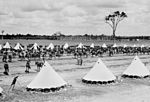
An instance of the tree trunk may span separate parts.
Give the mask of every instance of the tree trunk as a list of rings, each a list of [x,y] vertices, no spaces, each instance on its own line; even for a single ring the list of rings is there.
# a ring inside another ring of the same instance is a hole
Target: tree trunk
[[[3,41],[3,32],[2,34],[2,38],[1,38]]]
[[[115,29],[113,29],[113,43],[115,43]]]

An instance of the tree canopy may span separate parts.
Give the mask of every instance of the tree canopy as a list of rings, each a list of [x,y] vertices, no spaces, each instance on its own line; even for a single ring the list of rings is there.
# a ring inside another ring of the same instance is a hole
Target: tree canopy
[[[108,25],[109,24],[113,31],[113,36],[115,39],[115,33],[118,25],[120,21],[121,21],[128,16],[127,15],[125,12],[116,11],[114,12],[112,13],[114,14],[109,14],[109,15],[105,17],[105,21]]]

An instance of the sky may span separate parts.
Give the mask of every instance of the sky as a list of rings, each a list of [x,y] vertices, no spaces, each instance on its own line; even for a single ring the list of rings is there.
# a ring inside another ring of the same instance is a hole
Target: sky
[[[126,12],[127,16],[129,16],[119,23],[116,33],[116,35],[121,36],[136,36],[145,35],[150,36],[150,0],[0,0],[0,31],[5,30],[5,33],[22,33],[27,34],[25,33],[39,34],[50,35],[58,31],[66,35],[76,35],[82,34],[80,35],[89,34],[97,35],[99,34],[112,35],[112,30],[108,24],[106,24],[104,19],[107,15],[111,14],[115,11],[121,11]]]

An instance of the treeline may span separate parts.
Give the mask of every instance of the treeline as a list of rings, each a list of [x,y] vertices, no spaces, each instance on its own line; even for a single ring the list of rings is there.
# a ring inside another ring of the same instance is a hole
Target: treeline
[[[26,40],[31,39],[40,39],[55,40],[113,40],[113,36],[103,35],[105,34],[97,35],[91,35],[93,34],[89,35],[88,34],[82,35],[65,35],[60,33],[58,34],[54,33],[53,35],[39,35],[25,34],[26,35],[22,34],[12,34],[0,35],[0,39],[28,39]],[[142,40],[150,40],[150,36],[116,36],[115,39],[118,40],[127,40],[131,41]]]

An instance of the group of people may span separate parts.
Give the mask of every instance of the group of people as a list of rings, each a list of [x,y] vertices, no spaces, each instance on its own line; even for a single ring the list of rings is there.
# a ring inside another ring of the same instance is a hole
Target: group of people
[[[29,71],[31,68],[31,60],[29,58],[26,62],[25,69],[26,67],[25,72],[28,73],[29,73]],[[7,61],[5,61],[4,64],[4,72],[2,72],[6,75],[9,75],[9,65]],[[41,69],[44,64],[45,60],[41,61],[37,61],[36,60],[35,65],[37,65],[37,71],[40,71],[40,67]]]
[[[22,60],[19,61],[26,61],[25,68],[25,73],[29,73],[31,68],[31,60],[34,60],[37,67],[37,71],[39,72],[42,67],[43,66],[45,61],[48,56],[51,61],[53,58],[60,57],[64,54],[69,55],[74,55],[74,59],[75,57],[77,60],[77,65],[83,66],[83,57],[88,57],[90,55],[92,57],[96,56],[100,56],[103,57],[103,54],[108,54],[108,56],[113,56],[115,54],[147,54],[145,53],[149,54],[150,52],[150,48],[146,47],[142,48],[138,47],[125,47],[127,48],[119,47],[114,47],[110,46],[106,48],[100,47],[98,46],[93,48],[88,47],[80,48],[73,47],[69,47],[66,49],[64,49],[60,47],[52,49],[46,49],[41,47],[41,48],[34,50],[36,49],[19,50],[17,51],[9,49],[2,51],[3,56],[2,60],[4,63],[4,72],[2,72],[6,75],[9,75],[9,62],[12,62],[13,58],[16,57]],[[15,86],[15,84],[19,76],[15,76],[17,77],[14,77],[13,81],[12,81],[10,89],[13,89]]]
[[[9,75],[9,67],[8,62],[12,62],[12,60],[14,57],[18,57],[20,60],[21,61],[27,60],[25,65],[26,69],[25,72],[28,73],[31,68],[30,62],[31,64],[31,59],[34,59],[37,66],[37,71],[39,71],[43,64],[43,62],[47,59],[51,60],[54,58],[63,56],[64,54],[69,55],[73,55],[77,60],[77,65],[82,65],[83,63],[83,57],[87,57],[89,56],[93,57],[96,56],[103,57],[104,54],[109,56],[113,56],[115,54],[149,54],[150,52],[150,47],[130,47],[132,46],[124,47],[120,46],[116,47],[110,46],[105,47],[99,46],[89,47],[91,46],[85,46],[81,48],[77,48],[76,46],[69,46],[69,47],[64,49],[62,45],[61,47],[60,45],[58,46],[54,46],[54,47],[52,50],[51,48],[47,49],[45,45],[45,47],[40,47],[38,46],[35,50],[35,48],[31,46],[32,47],[27,47],[27,49],[14,50],[12,49],[5,49],[1,51],[3,55],[2,61],[4,62],[4,70],[5,68],[4,74]],[[38,61],[40,58],[40,60],[42,59],[43,61]]]
[[[44,64],[45,60],[41,61],[35,61],[35,65],[37,65],[37,71],[41,71],[40,70]],[[31,61],[29,58],[26,62],[25,69],[26,67],[25,72],[28,73],[29,73],[29,71],[31,68]],[[9,75],[9,65],[7,61],[5,61],[4,66],[4,72],[3,72],[5,75]],[[82,65],[83,61],[82,57],[78,57],[77,60],[77,65]]]
[[[4,72],[2,72],[6,75],[9,75],[9,65],[7,61],[5,61],[4,64]],[[28,73],[29,73],[29,69],[31,69],[30,62],[29,58],[26,63],[26,68],[25,72]]]

